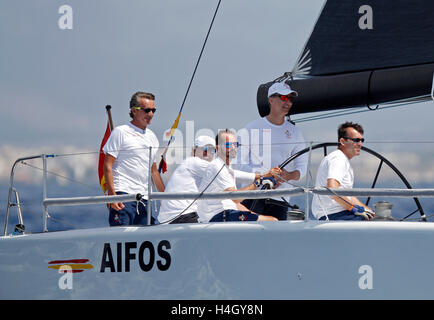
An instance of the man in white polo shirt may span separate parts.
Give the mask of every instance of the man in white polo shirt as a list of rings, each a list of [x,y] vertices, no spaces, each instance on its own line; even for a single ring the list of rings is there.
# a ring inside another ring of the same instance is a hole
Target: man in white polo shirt
[[[234,133],[227,129],[219,132],[216,138],[217,142],[217,156],[207,167],[199,189],[202,192],[236,191],[235,173],[230,164],[236,155],[237,141]],[[277,221],[277,219],[271,216],[255,214],[240,203],[241,200],[222,199],[200,199],[198,202],[198,208],[199,222],[245,221]],[[273,168],[264,175],[266,181],[275,181],[271,178],[281,173],[279,168]],[[256,190],[260,185],[258,180],[239,190]]]
[[[293,103],[293,99],[298,96],[297,92],[291,89],[289,85],[284,82],[276,82],[269,87],[268,94],[268,99],[270,107],[270,112],[267,116],[249,123],[243,130],[247,130],[249,141],[247,145],[242,142],[240,153],[240,170],[253,172],[262,171],[266,171],[281,164],[290,157],[306,147],[302,133],[289,119],[289,113]],[[286,197],[284,202],[281,198],[265,199],[248,199],[242,202],[249,209],[259,213],[267,213],[281,220],[287,220],[287,207],[285,201],[289,203],[289,197]],[[307,166],[307,153],[295,159],[294,161],[282,170],[281,178],[284,180],[278,180],[279,186],[286,181],[295,181],[299,180],[306,174]],[[291,185],[285,184],[281,187],[291,187]]]
[[[107,195],[133,194],[140,193],[146,198],[148,190],[149,168],[151,162],[151,172],[153,181],[158,191],[164,191],[164,185],[157,168],[154,160],[159,146],[158,140],[154,133],[148,128],[156,111],[153,94],[142,92],[136,92],[132,97],[130,101],[130,116],[133,120],[127,124],[116,127],[112,132],[103,149],[106,155],[104,165],[104,173],[107,185]],[[147,200],[142,200],[137,207],[137,202],[111,203],[109,213],[109,220],[110,226],[131,225],[140,225],[147,224]],[[149,148],[152,148],[152,152],[151,159],[149,159]],[[151,216],[151,224],[155,221]]]
[[[316,177],[315,187],[340,188],[348,189],[353,188],[354,180],[354,176],[350,161],[354,157],[360,155],[361,148],[364,141],[363,135],[364,131],[361,125],[347,121],[338,127],[338,138],[339,144],[338,149],[332,152],[322,159]],[[320,220],[370,220],[375,214],[373,210],[364,204],[356,197],[336,196],[320,195],[314,194],[312,202],[312,212],[315,217]]]

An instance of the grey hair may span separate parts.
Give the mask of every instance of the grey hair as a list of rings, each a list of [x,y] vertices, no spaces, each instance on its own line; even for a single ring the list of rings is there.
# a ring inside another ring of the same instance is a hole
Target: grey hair
[[[140,92],[140,91],[133,94],[130,100],[130,108],[137,107],[139,106],[140,99],[144,99],[143,98],[155,101],[155,97],[154,94],[145,92]],[[131,111],[130,112],[130,117],[133,118],[133,115]]]

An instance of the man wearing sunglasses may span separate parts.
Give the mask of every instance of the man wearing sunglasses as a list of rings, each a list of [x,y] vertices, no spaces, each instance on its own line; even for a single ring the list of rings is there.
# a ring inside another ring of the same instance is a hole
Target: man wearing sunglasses
[[[165,192],[188,192],[195,193],[199,192],[199,186],[205,171],[210,161],[214,160],[215,150],[215,140],[208,136],[200,136],[195,139],[192,156],[187,158],[175,169],[166,185]],[[197,207],[197,203],[190,199],[172,199],[170,200],[162,200],[158,217],[159,223],[193,223],[198,222]]]
[[[353,188],[354,176],[350,161],[354,156],[359,156],[364,140],[363,136],[364,130],[360,124],[349,122],[345,122],[338,127],[338,140],[339,144],[338,149],[332,152],[322,159],[316,177],[315,187],[326,187],[331,189],[342,188]],[[348,197],[344,196],[328,196],[314,194],[312,202],[312,212],[315,217],[320,220],[371,220],[375,214],[373,210],[361,202],[357,197],[353,196]]]
[[[270,107],[270,111],[268,115],[262,118],[249,123],[244,130],[247,130],[249,141],[247,145],[242,145],[240,153],[240,170],[255,172],[262,172],[274,167],[278,166],[293,155],[306,147],[302,133],[293,123],[289,121],[289,115],[294,99],[299,94],[284,82],[276,82],[268,89],[268,99]],[[285,197],[283,202],[282,198],[264,199],[248,199],[242,202],[244,205],[255,212],[262,213],[266,212],[280,220],[287,220],[287,214],[289,197]],[[300,179],[305,175],[307,166],[307,153],[295,159],[290,165],[281,170],[280,180],[278,180],[278,187],[285,182],[295,181]],[[291,184],[286,184],[281,187],[291,187]]]
[[[235,179],[239,176],[231,166],[231,162],[236,156],[238,144],[235,134],[231,131],[227,129],[219,131],[216,137],[216,142],[217,156],[206,168],[199,190],[203,192],[237,191]],[[241,200],[223,199],[202,199],[198,201],[198,208],[199,222],[248,221],[278,221],[274,217],[261,214],[261,216],[249,210],[241,204]],[[274,181],[273,177],[281,173],[279,168],[273,168],[264,175],[264,181]],[[239,190],[256,190],[260,185],[258,181],[252,181],[249,185]]]
[[[129,123],[117,127],[112,131],[110,136],[103,149],[106,155],[104,165],[104,173],[107,185],[107,189],[108,195],[132,194],[140,193],[146,198],[148,192],[149,166],[151,162],[151,169],[152,179],[158,191],[164,191],[164,185],[155,163],[155,157],[159,147],[159,142],[155,135],[148,127],[151,123],[156,111],[155,104],[155,97],[152,93],[137,92],[131,97],[130,104],[130,116],[132,119]],[[109,220],[110,226],[129,225],[142,225],[147,224],[147,199],[140,202],[110,203]],[[152,148],[151,160],[149,158],[149,148]],[[151,217],[151,223],[154,224],[154,217]]]

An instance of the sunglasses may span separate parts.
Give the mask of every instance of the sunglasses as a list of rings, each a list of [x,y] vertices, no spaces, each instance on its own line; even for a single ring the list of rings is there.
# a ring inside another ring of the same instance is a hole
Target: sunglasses
[[[272,97],[276,97],[280,98],[281,101],[293,101],[293,96],[282,95],[276,94],[277,95],[273,95]]]
[[[203,150],[205,153],[209,151],[211,154],[214,154],[216,151],[214,147],[203,147]]]
[[[231,146],[235,146],[233,147],[237,148],[242,145],[238,142],[227,142],[224,144],[227,149],[231,148]]]
[[[354,138],[344,137],[344,139],[350,140],[354,142],[355,143],[363,142],[362,143],[366,140],[363,138]]]
[[[154,113],[155,113],[157,109],[155,108],[148,108],[138,107],[134,107],[134,109],[138,110],[142,110],[146,113],[148,113],[152,111]]]

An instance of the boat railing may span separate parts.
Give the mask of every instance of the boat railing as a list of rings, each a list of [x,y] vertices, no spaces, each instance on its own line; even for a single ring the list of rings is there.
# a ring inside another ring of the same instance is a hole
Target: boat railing
[[[109,203],[129,201],[137,201],[148,200],[148,219],[147,224],[151,225],[152,207],[152,201],[157,200],[196,199],[258,199],[302,195],[306,195],[306,204],[304,220],[309,221],[310,204],[310,200],[309,196],[314,194],[323,195],[351,196],[402,197],[414,198],[427,197],[434,197],[434,189],[421,189],[373,188],[334,189],[319,187],[313,187],[309,186],[310,180],[306,178],[305,186],[298,186],[290,188],[282,188],[271,190],[262,190],[223,192],[203,192],[191,193],[153,192],[150,184],[147,195],[135,194],[129,194],[113,196],[98,196],[55,198],[51,198],[47,197],[47,158],[54,157],[54,155],[43,155],[20,158],[16,160],[11,170],[9,194],[6,214],[5,218],[4,235],[7,235],[10,212],[11,207],[16,206],[18,210],[18,219],[20,224],[23,225],[23,219],[20,207],[18,192],[14,189],[13,184],[15,168],[18,163],[25,160],[40,158],[43,160],[43,197],[42,202],[44,210],[42,215],[43,223],[43,232],[48,232],[47,221],[49,217],[48,208],[54,206],[66,206]],[[421,220],[426,221],[425,213],[421,212]],[[12,195],[15,194],[16,204],[12,203]],[[309,152],[313,149],[311,145]],[[310,166],[310,156],[309,161]]]
[[[238,199],[242,198],[257,199],[272,197],[276,197],[314,194],[323,195],[356,196],[376,196],[399,197],[434,197],[434,189],[406,189],[384,188],[378,188],[374,190],[369,188],[339,189],[331,189],[320,187],[297,187],[293,188],[286,188],[271,190],[259,190],[245,191],[190,193],[152,192],[148,201],[161,200],[178,199]],[[45,198],[43,201],[44,213],[52,206],[73,206],[78,205],[101,204],[126,201],[140,201],[146,198],[142,194],[126,194],[125,195],[111,196],[68,197],[66,198]],[[47,225],[46,220],[49,215],[43,214],[44,226]],[[305,214],[305,221],[309,221],[308,214]],[[49,231],[44,228],[44,232]]]
[[[44,169],[44,178],[46,178],[46,161],[47,155],[43,154],[44,155],[37,155],[19,158],[15,161],[11,169],[8,195],[8,199],[5,218],[4,235],[6,235],[8,227],[10,212],[10,207],[16,206],[18,210],[18,219],[20,224],[23,225],[23,221],[18,193],[14,187],[13,188],[14,183],[14,179],[15,171],[17,164],[23,161],[28,160],[34,159],[41,158],[43,159]],[[15,194],[16,204],[12,203],[12,195]],[[44,184],[44,192],[43,196],[46,197],[46,190]]]

